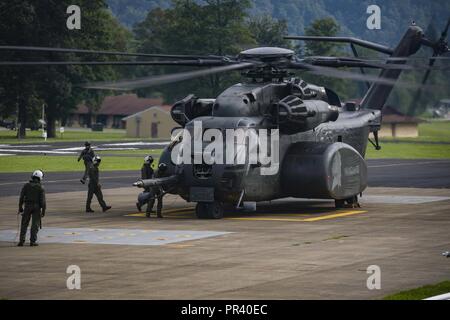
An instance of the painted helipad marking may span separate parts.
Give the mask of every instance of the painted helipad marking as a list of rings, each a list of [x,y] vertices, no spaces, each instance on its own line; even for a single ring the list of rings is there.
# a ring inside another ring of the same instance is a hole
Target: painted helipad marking
[[[276,213],[264,213],[264,216],[260,215],[256,216],[240,217],[225,217],[224,220],[232,220],[255,221],[270,221],[293,222],[313,222],[323,220],[332,219],[365,213],[368,211],[356,210],[351,211],[347,211],[310,217],[308,218],[303,218],[307,213],[284,213],[280,214]],[[188,214],[194,213],[194,208],[179,208],[177,209],[171,209],[163,211],[164,216],[171,219],[176,219],[191,218],[192,216]],[[124,216],[131,217],[136,217],[145,218],[147,214],[143,213],[131,213]],[[170,216],[166,216],[165,214],[171,214]],[[303,217],[301,218],[295,218],[297,217]]]
[[[219,236],[231,233],[230,232],[212,231],[176,230],[153,230],[131,229],[100,229],[96,230],[91,228],[49,228],[42,229],[39,233],[39,243],[46,243],[86,244],[103,244],[126,245],[133,245],[152,246],[163,245]],[[0,230],[0,241],[12,242],[15,241],[16,230]]]
[[[358,200],[362,203],[391,204],[420,204],[432,202],[450,200],[450,197],[438,196],[417,196],[395,195],[364,195]]]
[[[175,214],[180,213],[178,214],[184,215],[188,213],[193,213],[195,209],[196,208],[175,208],[177,209],[173,209],[163,210],[163,214]],[[132,213],[124,215],[124,216],[129,217],[146,217],[146,213],[145,212],[142,212],[138,213]],[[157,213],[152,213],[152,215],[153,215]],[[172,216],[170,217],[175,217],[173,216]]]
[[[344,212],[333,214],[316,217],[308,218],[302,220],[306,222],[311,222],[329,219],[333,219],[353,215],[365,213],[368,211],[347,211],[349,212]]]
[[[12,156],[16,154],[14,154],[0,154],[0,156]]]
[[[245,217],[227,218],[225,219],[232,220],[236,220],[259,221],[270,221],[293,222],[312,222],[329,219],[334,219],[342,217],[364,213],[368,211],[346,211],[343,212],[332,214],[323,215],[316,217],[297,219],[288,217],[284,218],[280,217],[275,218],[269,217],[258,216],[252,217]],[[305,214],[300,214],[303,216]]]

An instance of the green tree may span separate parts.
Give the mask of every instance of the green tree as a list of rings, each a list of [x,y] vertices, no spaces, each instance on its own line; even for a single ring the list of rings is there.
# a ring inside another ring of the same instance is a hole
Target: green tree
[[[306,81],[314,83],[318,85],[330,88],[340,96],[341,100],[345,100],[350,98],[354,98],[358,96],[358,88],[357,83],[351,81],[322,76],[318,76],[305,73],[303,77]],[[343,51],[341,46],[331,42],[307,41],[304,50],[306,56],[345,56],[349,54]],[[336,36],[340,29],[339,25],[331,18],[325,18],[323,19],[318,19],[312,22],[311,25],[306,28],[306,35],[311,36]]]
[[[209,0],[202,4],[187,0],[174,0],[171,9],[155,9],[149,12],[146,19],[133,28],[138,42],[137,50],[152,53],[193,54],[203,55],[207,54],[220,55],[234,55],[238,53],[244,48],[256,44],[246,24],[246,10],[250,5],[250,1],[244,0]],[[170,85],[150,90],[141,90],[140,94],[145,95],[158,90],[163,93],[166,101],[171,102],[190,92],[194,92],[200,96],[215,96],[228,85],[232,84],[237,79],[232,75],[224,74],[205,77],[197,80],[186,81],[175,85]],[[190,69],[184,68],[163,67],[165,68],[152,68],[152,74],[180,72]],[[149,75],[148,69],[143,67],[139,70],[140,75]]]
[[[288,35],[288,26],[286,20],[277,20],[267,15],[262,15],[260,16],[255,16],[249,19],[248,27],[253,37],[259,46],[271,46],[276,47],[291,48],[291,41],[284,39],[284,36]]]
[[[52,0],[40,1],[24,0],[14,9],[15,2],[7,6],[6,10],[14,10],[15,14],[2,16],[0,20],[0,43],[11,45],[29,45],[49,47],[119,50],[125,50],[130,36],[112,17],[103,0],[86,0],[78,1],[81,11],[81,30],[70,30],[66,27],[67,7],[73,3],[69,0]],[[113,67],[99,67],[77,66],[71,66],[47,66],[31,67],[27,66],[11,67],[2,67],[0,79],[0,90],[6,102],[2,103],[2,113],[11,115],[16,105],[18,122],[22,124],[18,133],[18,137],[24,137],[27,124],[27,116],[30,111],[36,109],[32,102],[42,100],[46,103],[47,127],[48,137],[55,137],[55,122],[62,119],[82,101],[86,98],[97,97],[91,101],[99,102],[105,93],[99,91],[92,93],[79,87],[82,82],[114,79],[118,73]],[[51,53],[25,53],[7,52],[5,60],[28,60],[47,61],[77,60],[81,57],[73,54]],[[114,58],[86,55],[82,57],[87,60],[108,60]]]
[[[339,32],[340,28],[334,19],[327,17],[329,18],[319,19],[315,20],[312,24],[305,29],[305,35],[310,36],[336,36]],[[305,50],[305,55],[332,55],[336,53],[336,48],[338,47],[336,43],[328,42],[324,42],[310,41],[306,43]]]

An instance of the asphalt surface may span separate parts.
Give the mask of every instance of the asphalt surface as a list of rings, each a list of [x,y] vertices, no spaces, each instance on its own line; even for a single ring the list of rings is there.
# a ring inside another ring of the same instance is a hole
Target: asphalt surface
[[[411,160],[382,159],[378,160],[368,160],[369,176],[369,187],[396,187],[419,188],[450,188],[450,160]],[[82,172],[49,172],[45,174],[45,188],[47,193],[52,193],[76,191],[87,191],[87,186],[81,184],[79,180],[82,176]],[[104,189],[127,187],[140,178],[140,172],[136,171],[109,171],[100,173],[101,183]],[[0,196],[7,196],[18,195],[23,184],[29,177],[29,173],[0,173]]]
[[[286,299],[377,299],[396,292],[448,280],[450,276],[450,260],[441,254],[450,249],[450,189],[380,188],[368,188],[362,199],[361,208],[335,210],[333,202],[288,199],[258,204],[257,212],[227,211],[223,220],[196,220],[192,204],[170,195],[164,198],[163,219],[149,218],[137,213],[134,204],[136,193],[135,188],[104,189],[105,199],[113,208],[107,213],[102,213],[97,202],[93,203],[94,214],[84,214],[85,192],[54,193],[47,196],[48,208],[39,237],[40,247],[14,247],[14,239],[17,232],[17,197],[0,197],[0,298],[5,299]],[[66,272],[69,265],[79,266],[81,273],[81,290],[67,290],[66,283],[69,276]],[[374,264],[380,271],[380,290],[371,290],[366,286]]]

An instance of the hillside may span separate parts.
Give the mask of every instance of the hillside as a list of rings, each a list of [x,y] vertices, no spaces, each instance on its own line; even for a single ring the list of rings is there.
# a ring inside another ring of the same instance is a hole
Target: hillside
[[[340,23],[342,35],[351,35],[374,41],[382,42],[386,44],[393,45],[397,42],[406,28],[413,20],[426,29],[432,20],[436,29],[442,29],[450,13],[450,0],[398,0],[394,1],[388,0],[266,0],[252,0],[254,5],[249,14],[254,15],[267,14],[278,19],[284,19],[288,21],[290,34],[302,34],[306,26],[316,19],[331,16]],[[122,23],[131,28],[135,23],[144,19],[148,11],[156,7],[170,7],[171,0],[106,0],[112,11]],[[380,6],[382,15],[381,30],[369,30],[366,26],[367,15],[366,10],[369,4],[376,4]]]

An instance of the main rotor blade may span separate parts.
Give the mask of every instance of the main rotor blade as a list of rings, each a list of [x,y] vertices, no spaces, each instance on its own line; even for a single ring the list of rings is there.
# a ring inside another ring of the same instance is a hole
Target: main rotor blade
[[[238,64],[228,65],[204,70],[192,71],[159,76],[147,77],[138,79],[117,81],[113,82],[103,82],[89,83],[82,86],[88,89],[113,90],[119,90],[123,91],[154,86],[159,85],[177,82],[223,72],[242,69],[250,68],[255,65],[252,63],[240,63]]]
[[[389,69],[412,70],[446,70],[450,68],[450,66],[436,67],[422,66],[407,64],[389,63],[385,63],[390,60],[382,59],[364,59],[360,58],[340,57],[314,56],[309,56],[299,60],[299,61],[303,61],[309,64],[320,66],[333,67],[362,67],[366,68]],[[397,62],[401,62],[404,60],[400,60]]]
[[[66,48],[39,47],[34,46],[0,46],[0,50],[17,51],[49,52],[70,53],[93,54],[107,55],[124,56],[130,56],[149,57],[158,58],[181,59],[216,59],[220,60],[226,57],[211,55],[206,56],[194,55],[183,55],[161,54],[134,53],[128,52],[107,51],[97,50],[76,49]]]
[[[37,66],[44,65],[42,66],[51,65],[98,65],[102,66],[113,65],[130,65],[165,66],[194,66],[203,67],[222,66],[230,63],[224,61],[218,60],[205,60],[199,59],[197,60],[154,61],[0,61],[0,66]]]
[[[418,84],[408,83],[398,81],[384,78],[380,78],[379,76],[365,74],[355,73],[350,72],[327,67],[322,67],[305,64],[306,63],[297,62],[298,66],[298,69],[304,69],[309,73],[328,77],[342,79],[347,79],[356,81],[376,83],[390,85],[394,85],[399,87],[412,88],[416,88],[420,86]]]
[[[314,41],[335,42],[348,43],[352,43],[360,46],[378,51],[387,54],[392,54],[394,50],[386,46],[376,43],[356,38],[350,37],[340,37],[318,36],[287,36],[283,38],[286,39],[295,40]]]

